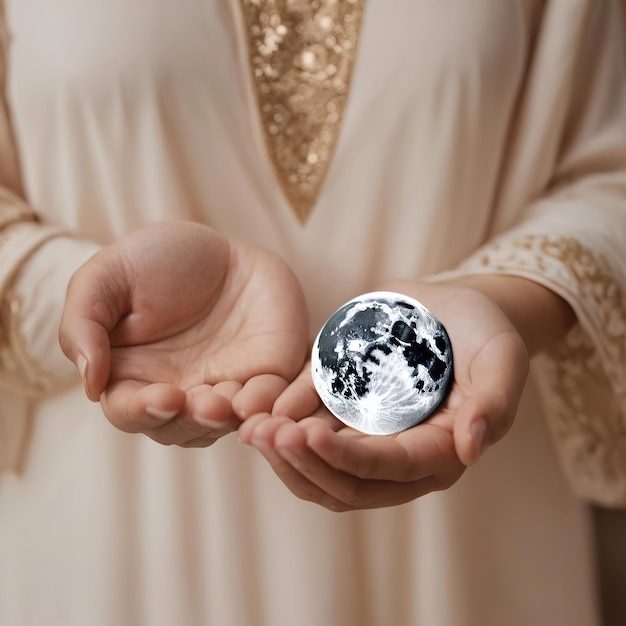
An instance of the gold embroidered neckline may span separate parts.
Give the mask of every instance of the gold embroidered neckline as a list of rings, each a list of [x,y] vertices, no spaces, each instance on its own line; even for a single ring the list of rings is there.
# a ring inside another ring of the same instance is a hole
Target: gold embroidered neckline
[[[282,189],[299,219],[306,221],[317,198],[335,149],[347,100],[362,19],[364,0],[241,0],[247,32],[249,59],[266,146]]]

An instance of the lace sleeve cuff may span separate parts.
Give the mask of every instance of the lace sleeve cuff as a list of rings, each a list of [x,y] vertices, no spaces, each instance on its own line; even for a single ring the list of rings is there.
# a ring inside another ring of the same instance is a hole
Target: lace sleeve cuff
[[[435,280],[444,280],[467,274],[496,273],[520,276],[534,281],[552,290],[569,302],[579,321],[556,351],[539,355],[533,364],[533,373],[541,393],[547,418],[566,474],[575,492],[585,499],[607,506],[626,506],[626,295],[615,268],[605,256],[588,248],[576,238],[556,235],[517,233],[515,238],[505,238],[483,248],[455,271],[434,277]]]
[[[8,207],[4,207],[0,215],[0,414],[0,469],[15,469],[19,464],[28,432],[28,399],[24,393],[29,387],[29,381],[36,381],[36,375],[23,356],[23,352],[15,349],[19,335],[15,328],[15,316],[17,304],[10,286],[14,276],[24,261],[43,243],[61,233],[55,228],[43,227],[35,223],[29,210],[22,203],[16,203]],[[0,202],[5,191],[0,188]],[[29,374],[24,378],[25,365]]]
[[[41,226],[32,222],[16,222],[0,230],[0,389],[27,391],[30,387],[34,393],[37,389],[37,377],[27,362],[18,346],[20,334],[15,327],[17,309],[19,305],[11,287],[13,277],[26,259],[39,247],[50,239],[60,235],[61,231],[55,228]]]

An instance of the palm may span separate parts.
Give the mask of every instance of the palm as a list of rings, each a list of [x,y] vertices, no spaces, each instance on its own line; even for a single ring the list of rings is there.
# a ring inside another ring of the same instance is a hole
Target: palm
[[[149,413],[190,421],[224,422],[224,430],[232,429],[234,423],[230,403],[241,388],[255,379],[271,377],[286,382],[295,377],[303,363],[308,335],[308,321],[303,297],[297,280],[278,257],[260,248],[240,243],[228,243],[213,231],[196,223],[157,224],[140,230],[100,252],[77,273],[70,286],[61,336],[74,334],[73,342],[84,341],[83,351],[90,350],[88,387],[93,400],[103,391],[102,402],[108,417],[123,430],[146,431],[151,419],[140,416],[147,408]],[[263,408],[263,397],[256,408],[254,394],[247,394],[251,409]],[[123,420],[124,412],[138,419]]]

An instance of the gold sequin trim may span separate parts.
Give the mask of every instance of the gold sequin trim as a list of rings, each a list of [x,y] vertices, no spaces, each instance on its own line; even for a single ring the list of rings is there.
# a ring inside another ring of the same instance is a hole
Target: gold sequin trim
[[[579,495],[592,501],[609,506],[626,506],[626,297],[608,261],[574,238],[527,235],[513,242],[507,241],[489,248],[477,259],[480,265],[491,270],[541,277],[540,282],[560,286],[572,304],[578,308],[581,321],[569,334],[558,350],[542,356],[538,361],[538,381],[543,391],[549,423],[568,477]]]
[[[281,187],[298,217],[303,222],[307,219],[318,195],[335,149],[347,100],[362,19],[364,0],[241,0],[247,28],[249,58],[266,145]]]

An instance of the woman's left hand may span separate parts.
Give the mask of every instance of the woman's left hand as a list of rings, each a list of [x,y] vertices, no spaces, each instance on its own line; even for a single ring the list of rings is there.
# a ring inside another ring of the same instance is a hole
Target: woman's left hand
[[[275,402],[272,412],[252,416],[238,429],[241,441],[257,448],[266,458],[280,478],[295,495],[335,511],[392,506],[407,502],[432,491],[448,488],[458,480],[467,466],[475,462],[486,446],[499,440],[512,425],[528,371],[528,353],[524,341],[509,319],[495,301],[477,289],[447,285],[417,285],[413,283],[397,283],[384,288],[406,294],[419,300],[437,316],[447,329],[453,347],[455,370],[454,384],[443,406],[424,423],[393,436],[372,436],[363,434],[341,424],[322,406],[313,386],[308,365]]]

